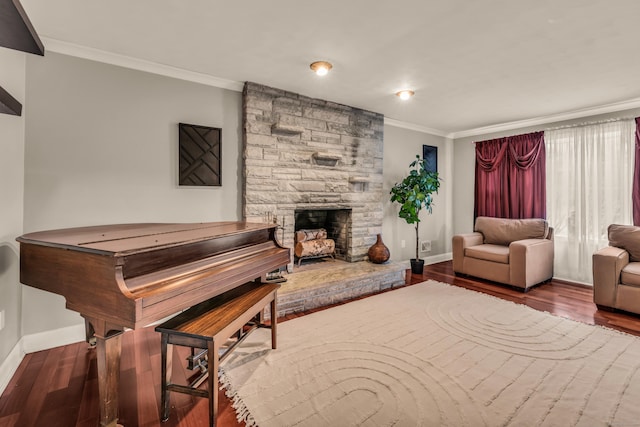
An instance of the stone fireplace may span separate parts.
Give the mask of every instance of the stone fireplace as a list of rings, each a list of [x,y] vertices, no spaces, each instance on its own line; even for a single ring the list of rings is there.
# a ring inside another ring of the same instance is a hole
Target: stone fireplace
[[[340,230],[336,242],[340,241],[340,258],[350,262],[365,260],[369,248],[381,231],[383,216],[382,204],[383,118],[380,114],[309,97],[249,82],[243,90],[244,181],[243,196],[243,215],[249,221],[276,220],[284,231],[276,234],[283,237],[283,246],[293,247],[296,227],[301,219],[318,222],[329,217],[329,226]],[[288,270],[293,269],[293,258]],[[334,225],[341,220],[343,225]]]

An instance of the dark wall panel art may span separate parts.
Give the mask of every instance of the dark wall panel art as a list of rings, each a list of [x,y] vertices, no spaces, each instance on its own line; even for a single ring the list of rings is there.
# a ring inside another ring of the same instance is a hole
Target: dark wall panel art
[[[190,186],[221,186],[221,129],[210,127],[180,123],[179,126],[179,185]]]
[[[423,145],[423,156],[425,169],[429,172],[438,172],[438,148],[435,146]]]

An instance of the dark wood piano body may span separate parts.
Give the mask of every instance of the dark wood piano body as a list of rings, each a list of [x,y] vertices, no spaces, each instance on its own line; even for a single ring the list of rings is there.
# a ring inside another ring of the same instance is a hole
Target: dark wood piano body
[[[67,308],[79,312],[91,326],[97,340],[102,426],[115,426],[117,419],[117,393],[120,352],[120,333],[126,328],[136,328],[144,326],[250,281],[263,277],[269,272],[287,265],[290,259],[289,250],[280,246],[275,238],[276,225],[239,222],[219,222],[190,224],[132,224],[99,226],[39,232],[22,235],[17,239],[20,243],[21,283],[65,296]]]

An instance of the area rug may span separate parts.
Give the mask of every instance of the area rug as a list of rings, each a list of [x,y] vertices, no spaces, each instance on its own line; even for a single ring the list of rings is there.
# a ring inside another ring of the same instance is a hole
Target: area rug
[[[640,426],[640,339],[623,333],[566,319],[472,291],[433,281],[428,281],[346,304],[279,324],[277,350],[271,350],[268,330],[257,331],[222,365],[221,380],[241,420],[252,426],[537,426]]]

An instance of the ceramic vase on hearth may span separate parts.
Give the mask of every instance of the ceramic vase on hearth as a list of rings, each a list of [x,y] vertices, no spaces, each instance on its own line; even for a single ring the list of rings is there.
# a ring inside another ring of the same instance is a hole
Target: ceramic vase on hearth
[[[369,259],[372,263],[381,264],[389,260],[390,254],[389,250],[383,242],[381,236],[381,234],[377,234],[377,240],[375,244],[370,247],[368,251],[368,255]]]

